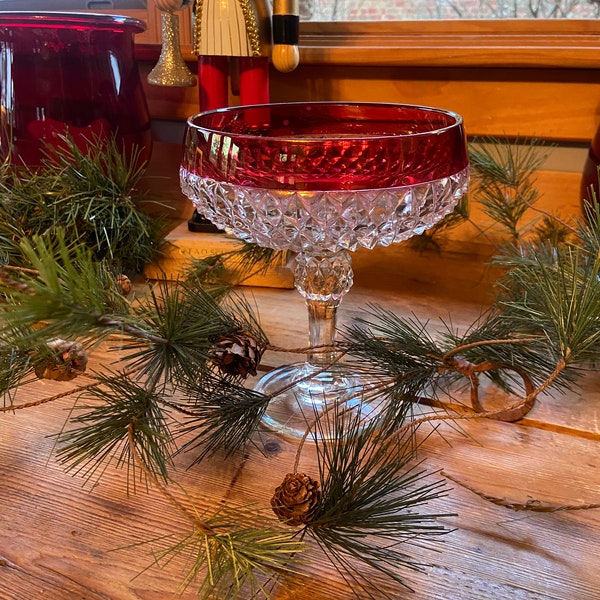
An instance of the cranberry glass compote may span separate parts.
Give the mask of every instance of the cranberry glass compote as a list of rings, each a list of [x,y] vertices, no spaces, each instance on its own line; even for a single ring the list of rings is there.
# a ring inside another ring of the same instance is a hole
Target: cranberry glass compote
[[[303,435],[308,425],[331,403],[342,403],[367,417],[378,410],[365,401],[368,382],[339,362],[334,347],[336,309],[354,281],[349,251],[399,242],[421,233],[451,212],[467,188],[469,176],[467,149],[461,117],[448,111],[420,106],[375,103],[311,102],[235,107],[202,113],[188,119],[181,173],[182,188],[198,211],[220,227],[242,239],[262,246],[296,252],[295,285],[308,306],[310,352],[305,362],[279,368],[262,377],[256,389],[272,397],[265,421],[272,429],[295,436]]]

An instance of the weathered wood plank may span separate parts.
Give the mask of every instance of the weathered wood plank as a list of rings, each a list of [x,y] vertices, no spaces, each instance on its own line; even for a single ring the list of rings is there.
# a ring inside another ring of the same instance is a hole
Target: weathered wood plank
[[[0,599],[7,600],[41,597],[56,599],[161,600],[173,594],[182,578],[180,561],[161,569],[154,567],[135,577],[151,563],[151,551],[160,549],[160,542],[138,545],[167,535],[182,536],[190,526],[156,489],[127,495],[124,472],[109,466],[100,485],[85,488],[81,478],[65,473],[52,454],[55,434],[63,425],[72,401],[67,398],[36,408],[0,415],[0,494],[4,508],[0,513]],[[423,573],[401,572],[415,593],[393,590],[398,598],[410,596],[416,600],[483,600],[509,598],[528,600],[566,600],[595,598],[600,584],[600,562],[595,549],[600,530],[600,513],[596,510],[551,513],[516,513],[485,500],[451,480],[449,496],[428,504],[423,511],[457,513],[443,521],[452,532],[433,548],[411,548],[428,567]],[[444,435],[431,435],[420,451],[429,471],[444,469],[450,476],[489,495],[520,503],[530,498],[559,505],[598,501],[598,440],[552,429],[555,406],[545,405],[531,414],[547,427],[479,421],[461,424],[459,431],[444,425]],[[202,509],[219,504],[223,499],[243,505],[253,502],[266,510],[274,488],[294,464],[297,443],[263,431],[256,448],[249,448],[247,458],[237,455],[225,460],[218,457],[187,469],[193,456],[178,456],[174,475],[178,484],[170,488],[177,497]],[[370,300],[404,313],[432,317],[432,327],[439,325],[439,312],[451,313],[457,326],[463,326],[477,313],[477,306],[396,289],[384,294],[357,286],[348,296],[341,311],[341,322],[348,321]],[[251,289],[272,343],[288,347],[304,344],[306,320],[302,299],[292,290]],[[317,597],[345,600],[356,597],[317,549],[311,549],[302,575],[273,591],[274,600],[307,600]],[[60,384],[46,382],[30,385],[17,397],[18,402],[45,397],[64,387]],[[315,456],[309,444],[304,450],[300,468],[315,473]],[[93,356],[94,365],[115,360],[113,353]],[[598,406],[598,389],[590,383],[588,401]],[[268,355],[268,363],[289,361],[289,354]],[[585,432],[585,421],[559,422]],[[583,399],[576,406],[589,417],[590,411]],[[569,418],[567,401],[559,420]],[[183,598],[196,597],[193,588]]]

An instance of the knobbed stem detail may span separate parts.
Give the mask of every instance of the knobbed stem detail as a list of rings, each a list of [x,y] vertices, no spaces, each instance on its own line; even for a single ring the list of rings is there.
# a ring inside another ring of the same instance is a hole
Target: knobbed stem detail
[[[350,289],[353,283],[353,274],[350,255],[344,251],[315,254],[305,252],[298,255],[296,259],[295,280],[296,288],[305,299],[308,311],[309,327],[309,343],[311,347],[332,347],[331,352],[309,352],[307,359],[314,366],[320,367],[334,363],[338,355],[334,348],[337,319],[337,309],[343,297]]]

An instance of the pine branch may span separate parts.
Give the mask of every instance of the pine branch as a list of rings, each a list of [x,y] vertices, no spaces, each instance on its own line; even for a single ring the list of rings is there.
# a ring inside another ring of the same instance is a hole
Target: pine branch
[[[375,305],[369,305],[346,331],[342,337],[348,354],[355,363],[360,364],[361,371],[369,374],[371,378],[379,383],[369,395],[369,401],[375,404],[391,404],[390,412],[397,411],[399,423],[404,417],[405,413],[403,408],[406,402],[413,402],[423,395],[425,389],[435,394],[435,385],[431,383],[437,380],[440,364],[437,357],[444,352],[429,333],[427,322],[420,322],[417,318],[402,319],[393,313]]]
[[[227,335],[243,332],[252,336],[266,345],[268,341],[250,305],[241,297],[230,295],[228,302],[220,302],[220,291],[215,296],[212,289],[206,290],[192,283],[180,282],[173,285],[163,281],[133,308],[133,316],[143,330],[152,333],[156,341],[141,336],[124,341],[125,360],[139,370],[139,374],[155,383],[172,384],[193,389],[196,381],[201,379],[213,369],[213,358],[214,344]]]
[[[525,332],[515,328],[512,320],[504,318],[500,309],[492,308],[477,320],[462,335],[448,330],[442,333],[444,339],[445,357],[458,355],[469,363],[477,365],[491,364],[498,367],[484,370],[480,373],[488,378],[501,389],[510,394],[517,394],[522,389],[523,377],[516,374],[527,364],[527,375],[534,387],[540,385],[548,378],[555,368],[556,362],[548,352],[546,338],[538,331],[529,330]],[[569,384],[570,378],[566,373],[553,383],[558,388]]]
[[[183,556],[187,569],[178,590],[180,594],[193,583],[200,581],[197,596],[204,600],[215,598],[226,600],[236,600],[244,590],[248,590],[252,598],[271,598],[269,583],[274,584],[281,575],[293,573],[298,556],[304,549],[304,543],[294,540],[291,535],[272,527],[264,520],[257,519],[256,507],[230,507],[222,506],[211,514],[201,514],[187,507],[170,492],[164,484],[148,466],[139,453],[133,425],[128,424],[128,439],[130,454],[146,476],[169,502],[192,524],[192,530],[185,538],[155,554],[155,562],[158,566],[172,561],[178,556]]]
[[[69,245],[60,232],[56,232],[54,238],[36,236],[30,241],[25,239],[21,243],[22,252],[33,269],[10,270],[0,267],[0,289],[11,306],[11,311],[4,313],[0,333],[7,345],[24,350],[39,344],[39,340],[46,340],[57,337],[100,339],[112,331],[99,321],[108,306],[125,317],[129,309],[128,303],[116,286],[114,275],[110,273],[104,264],[96,262],[89,249],[78,245]]]
[[[57,148],[49,146],[45,149],[46,156],[41,167],[35,171],[13,168],[5,171],[0,179],[0,253],[13,265],[28,266],[20,251],[20,240],[62,229],[69,243],[82,243],[92,250],[97,260],[108,259],[116,269],[138,273],[160,254],[164,245],[164,223],[142,212],[135,203],[142,199],[137,188],[145,166],[139,159],[139,152],[129,153],[121,149],[114,139],[106,143],[92,145],[84,153],[70,138],[64,137],[64,147]]]
[[[446,494],[446,489],[441,481],[428,481],[427,473],[414,464],[416,447],[413,432],[401,438],[391,438],[390,433],[396,428],[396,419],[376,419],[366,422],[360,411],[350,411],[340,407],[333,407],[334,416],[318,421],[314,433],[322,495],[316,510],[303,531],[318,544],[328,558],[357,592],[373,598],[392,598],[383,588],[373,583],[373,577],[358,564],[366,565],[397,584],[410,589],[398,567],[420,570],[425,566],[410,553],[410,544],[420,545],[447,532],[443,526],[437,523],[442,514],[421,514],[419,507]]]
[[[555,387],[568,384],[575,376],[566,369],[568,363],[549,348],[547,336],[536,327],[523,328],[502,314],[492,311],[480,323],[461,337],[448,330],[435,341],[426,330],[427,323],[421,323],[415,317],[404,319],[382,309],[372,306],[368,317],[359,317],[348,332],[349,354],[360,360],[364,370],[384,383],[375,387],[368,400],[377,404],[390,405],[397,414],[403,402],[419,402],[421,397],[452,396],[452,388],[458,381],[466,379],[469,384],[472,408],[477,413],[491,415],[489,411],[485,411],[479,400],[479,379],[483,374],[514,395],[517,384],[524,391],[526,398],[493,413],[493,418],[510,421],[521,419],[533,406],[539,392],[535,393],[536,385],[546,390],[549,381]],[[591,335],[597,340],[597,331]],[[563,365],[557,372],[557,365]]]
[[[552,264],[541,260],[535,251],[525,256],[517,255],[505,259],[504,264],[509,265],[510,269],[503,283],[509,295],[499,301],[503,319],[510,322],[515,330],[525,335],[532,333],[545,336],[548,351],[555,361],[562,359],[569,366],[597,360],[600,347],[600,331],[598,317],[600,313],[600,284],[597,275],[600,270],[600,256],[584,257],[578,248],[567,247],[554,252],[555,260]]]
[[[206,376],[197,380],[196,385],[188,385],[186,390],[187,402],[178,406],[183,408],[186,418],[180,433],[187,441],[182,445],[181,451],[197,453],[192,464],[198,463],[222,449],[227,457],[244,448],[255,434],[267,408],[270,398],[245,387],[238,381]]]
[[[10,345],[0,344],[0,394],[3,399],[3,407],[0,407],[0,412],[4,412],[9,410],[13,410],[13,394],[18,387],[33,370],[29,353],[15,348]]]
[[[66,187],[74,189],[85,186],[84,190],[90,193],[102,192],[125,201],[137,187],[147,165],[141,161],[142,148],[134,148],[130,150],[122,149],[114,135],[107,140],[98,138],[90,140],[89,148],[81,149],[69,135],[60,135],[61,144],[46,144],[42,150],[43,156],[42,164],[47,168],[41,173],[56,171],[60,172],[62,178],[66,180]]]
[[[484,212],[502,230],[506,233],[511,243],[517,246],[535,222],[522,223],[525,212],[537,202],[538,194],[535,184],[535,172],[542,166],[546,159],[537,140],[517,140],[513,142],[495,139],[484,139],[470,146],[470,160],[473,176],[476,183],[477,199],[481,204]]]
[[[272,599],[271,589],[282,575],[293,573],[298,559],[295,555],[301,553],[304,546],[289,535],[256,520],[256,507],[246,508],[224,509],[220,513],[201,516],[203,520],[215,533],[208,535],[194,527],[187,536],[168,547],[155,553],[154,565],[160,566],[181,557],[185,565],[182,581],[176,593],[181,593],[193,584],[197,585],[195,592],[198,598],[205,600],[216,598],[220,600],[236,600],[243,597]],[[244,526],[244,520],[251,521],[250,525]]]
[[[405,435],[407,431],[415,430],[421,425],[425,423],[438,423],[442,421],[449,421],[472,420],[484,418],[506,420],[504,415],[509,414],[523,414],[527,412],[523,410],[523,407],[532,406],[536,398],[551,387],[564,371],[566,366],[563,360],[561,360],[547,379],[537,388],[528,388],[527,394],[523,399],[519,399],[508,406],[497,410],[492,410],[480,412],[471,411],[458,414],[454,411],[444,414],[436,413],[427,415],[413,419],[389,434],[391,438],[401,437]],[[443,408],[451,408],[447,404]]]
[[[126,467],[128,485],[135,489],[137,464],[129,439],[131,435],[136,451],[144,467],[137,475],[142,476],[151,473],[165,481],[169,480],[168,468],[171,464],[174,447],[169,421],[161,406],[160,398],[153,389],[136,385],[126,374],[107,373],[97,376],[97,383],[83,390],[83,397],[89,399],[92,404],[80,405],[77,409],[87,411],[71,419],[76,428],[62,432],[58,437],[57,459],[70,471],[83,475],[85,479],[99,478],[111,462],[119,468]]]
[[[579,220],[577,230],[578,236],[578,240],[585,254],[592,257],[597,256],[600,252],[600,203],[595,200],[593,204],[584,204],[584,219]]]
[[[5,317],[0,330],[8,351],[20,350],[26,352],[52,338],[61,335],[73,339],[86,339],[88,344],[97,343],[116,331],[124,337],[122,346],[125,351],[122,359],[153,385],[182,384],[196,380],[202,373],[212,369],[214,344],[228,334],[244,332],[267,344],[266,338],[251,307],[244,299],[231,295],[228,302],[219,301],[220,293],[215,294],[193,285],[160,283],[141,301],[132,306],[118,291],[113,275],[107,271],[102,263],[96,262],[89,249],[78,246],[69,246],[61,236],[52,241],[37,236],[32,242],[22,241],[23,251],[34,269],[5,271],[0,267],[0,286],[14,307]]]

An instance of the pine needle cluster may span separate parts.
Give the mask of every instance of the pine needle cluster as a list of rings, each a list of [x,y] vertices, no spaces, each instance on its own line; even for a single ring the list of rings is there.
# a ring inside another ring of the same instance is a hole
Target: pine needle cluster
[[[431,475],[416,461],[418,445],[414,430],[404,430],[404,434],[398,434],[398,420],[410,418],[410,403],[405,403],[401,416],[395,410],[386,412],[381,419],[366,421],[360,411],[350,411],[341,407],[332,407],[329,418],[317,421],[314,433],[322,492],[318,510],[303,532],[315,542],[351,587],[361,597],[377,599],[397,597],[396,593],[389,595],[382,585],[373,583],[375,572],[403,588],[411,589],[398,567],[420,571],[426,566],[411,553],[411,545],[423,546],[449,531],[438,520],[453,515],[421,512],[428,502],[444,497],[448,492],[443,481],[431,479]]]
[[[537,202],[539,195],[535,180],[537,170],[543,165],[547,158],[542,146],[535,140],[516,140],[514,143],[508,140],[483,139],[476,143],[471,144],[469,148],[470,163],[476,184],[477,200],[482,206],[485,213],[512,244],[517,244],[535,225],[531,222],[523,223],[524,213]]]
[[[274,526],[257,506],[228,507],[224,506],[210,513],[186,513],[192,525],[188,534],[165,547],[165,542],[169,542],[173,536],[160,540],[161,550],[154,550],[154,563],[160,567],[179,558],[185,566],[185,574],[177,592],[181,593],[191,586],[195,586],[195,592],[200,600],[234,600],[243,597],[268,600],[277,581],[282,575],[294,573],[300,562],[300,557],[305,547],[304,543],[294,538],[293,532],[285,531]]]
[[[123,272],[131,274],[142,272],[144,266],[160,256],[164,243],[164,223],[140,210],[139,202],[144,196],[138,187],[145,168],[137,152],[130,153],[120,147],[114,138],[103,144],[92,144],[84,152],[70,137],[63,137],[61,147],[47,147],[44,151],[45,158],[37,169],[4,164],[0,173],[0,255],[5,263],[27,267],[26,257],[21,256],[19,243],[22,239],[62,230],[70,243],[81,243],[90,248],[98,260],[106,259]]]
[[[131,437],[145,468],[167,482],[169,478],[168,467],[172,465],[171,457],[175,450],[169,414],[163,409],[160,399],[155,390],[139,385],[124,373],[108,372],[97,376],[97,384],[88,388],[83,392],[70,428],[59,435],[60,444],[57,453],[57,458],[67,469],[89,480],[93,478],[97,481],[104,469],[113,461],[117,468],[126,467],[129,487],[134,490],[137,481],[144,478],[144,473],[132,453]]]

